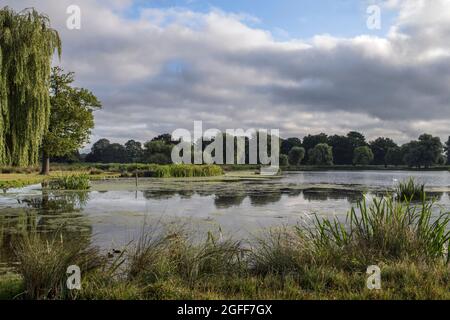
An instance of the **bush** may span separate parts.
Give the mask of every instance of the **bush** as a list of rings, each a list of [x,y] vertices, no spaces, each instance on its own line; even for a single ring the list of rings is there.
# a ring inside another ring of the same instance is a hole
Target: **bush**
[[[50,188],[56,190],[88,190],[90,187],[90,177],[86,174],[75,174],[73,175],[61,176],[61,177],[51,180],[49,184]]]
[[[356,165],[369,165],[374,159],[374,155],[371,149],[367,146],[363,146],[356,148],[354,151],[353,164]]]
[[[332,147],[327,144],[322,143],[317,145],[312,149],[311,148],[308,152],[308,157],[310,164],[315,165],[333,165],[333,156]]]
[[[301,147],[293,147],[289,152],[289,164],[294,166],[298,166],[304,158],[305,156],[305,149]]]
[[[279,163],[280,166],[288,166],[289,164],[289,160],[288,156],[284,155],[285,154],[280,154]]]

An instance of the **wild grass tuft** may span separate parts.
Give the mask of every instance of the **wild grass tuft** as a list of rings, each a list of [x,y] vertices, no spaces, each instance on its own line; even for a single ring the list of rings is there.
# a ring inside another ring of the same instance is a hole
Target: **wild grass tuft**
[[[243,270],[242,251],[240,243],[230,240],[224,240],[220,241],[212,233],[208,233],[207,239],[200,243],[190,240],[188,235],[183,229],[179,229],[158,234],[152,233],[146,233],[142,235],[136,245],[130,250],[128,258],[129,267],[128,270],[128,278],[133,280],[138,279],[145,279],[145,283],[155,283],[161,280],[165,280],[173,278],[180,279],[187,283],[191,284],[198,280],[212,276],[236,274]]]
[[[52,179],[49,183],[50,188],[56,190],[88,190],[90,187],[90,177],[86,174],[75,174],[71,175],[67,175]]]
[[[24,297],[28,299],[64,299],[69,297],[69,293],[66,285],[66,271],[69,265],[78,265],[83,273],[91,270],[101,264],[101,259],[97,253],[96,249],[88,247],[86,243],[80,241],[65,243],[62,237],[55,237],[49,241],[36,234],[26,235],[15,245],[14,250],[19,263],[18,270],[23,280],[24,293]]]
[[[408,202],[420,200],[423,201],[426,197],[425,190],[425,185],[416,182],[414,178],[408,178],[410,179],[398,183],[395,188],[395,192],[396,196],[399,201],[406,201]]]
[[[433,214],[433,202],[423,201],[421,205],[417,205],[408,201],[398,202],[389,197],[375,200],[368,206],[365,200],[358,204],[357,209],[352,208],[348,215],[346,224],[341,223],[337,220],[323,219],[316,219],[314,235],[311,237],[319,255],[325,255],[346,264],[366,265],[371,262],[384,261],[398,261],[404,259],[413,259],[417,261],[435,262],[443,259],[445,263],[449,263],[449,257],[447,248],[450,237],[450,213]]]

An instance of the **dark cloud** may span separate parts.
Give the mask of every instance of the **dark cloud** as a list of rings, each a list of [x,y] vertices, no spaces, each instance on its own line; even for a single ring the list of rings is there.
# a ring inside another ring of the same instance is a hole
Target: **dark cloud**
[[[362,130],[369,136],[388,135],[402,142],[415,138],[424,131],[443,136],[448,135],[450,90],[450,2],[438,0],[426,5],[420,0],[392,0],[387,2],[399,9],[399,19],[385,38],[362,36],[345,39],[320,34],[312,39],[276,42],[268,32],[246,25],[246,17],[215,11],[205,14],[179,9],[155,9],[143,11],[140,18],[129,19],[121,14],[132,1],[78,0],[82,13],[82,30],[65,29],[65,10],[71,1],[37,1],[15,0],[8,4],[18,9],[33,6],[47,13],[63,37],[64,50],[62,64],[77,73],[77,84],[93,90],[103,101],[104,109],[96,114],[96,127],[93,140],[102,137],[124,142],[128,138],[147,140],[159,133],[172,131],[177,128],[191,128],[194,120],[204,120],[205,127],[230,128],[279,128],[284,136],[323,132],[342,133],[351,130]]]

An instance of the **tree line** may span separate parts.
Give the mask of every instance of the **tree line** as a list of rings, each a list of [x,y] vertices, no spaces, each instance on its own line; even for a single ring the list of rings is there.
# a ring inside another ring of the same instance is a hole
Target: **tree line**
[[[444,145],[439,138],[425,133],[417,139],[399,146],[390,138],[380,137],[368,142],[362,133],[353,131],[345,135],[328,135],[324,133],[306,136],[302,139],[294,137],[280,140],[280,165],[316,165],[320,166],[333,165],[364,165],[397,166],[405,165],[410,167],[425,168],[433,166],[450,164],[450,137]],[[95,163],[143,163],[170,164],[172,149],[178,142],[171,141],[171,134],[162,134],[147,142],[143,143],[134,140],[130,140],[124,144],[112,143],[106,139],[101,139],[94,144],[89,154],[82,156],[78,156],[78,160]],[[249,146],[249,139],[246,137],[246,145]],[[204,142],[203,149],[207,146],[209,142]],[[246,148],[246,157],[248,160],[248,148]]]
[[[390,138],[384,137],[379,137],[372,141],[367,141],[363,133],[352,131],[345,135],[333,135],[329,136],[324,133],[313,135],[308,135],[301,140],[297,138],[289,138],[281,142],[281,154],[287,155],[289,163],[293,165],[305,164],[318,165],[373,165],[396,166],[405,165],[410,167],[425,168],[436,165],[441,165],[450,164],[450,155],[448,151],[450,147],[450,137],[444,145],[439,137],[435,137],[429,134],[423,134],[416,140],[411,141],[400,146]]]

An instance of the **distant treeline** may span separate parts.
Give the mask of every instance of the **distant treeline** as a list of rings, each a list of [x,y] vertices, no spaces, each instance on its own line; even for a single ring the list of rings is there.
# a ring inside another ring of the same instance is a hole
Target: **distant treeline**
[[[375,165],[396,166],[405,165],[418,168],[450,164],[450,155],[448,151],[450,147],[450,138],[444,145],[439,138],[428,134],[423,134],[418,139],[402,145],[398,145],[390,138],[380,137],[372,141],[367,141],[364,135],[358,132],[353,131],[345,135],[334,135],[330,136],[324,133],[306,136],[302,139],[294,137],[280,140],[280,165],[287,165]],[[112,143],[106,139],[101,139],[94,144],[89,154],[85,155],[76,154],[66,157],[54,159],[55,162],[75,162],[82,161],[92,163],[141,163],[170,164],[172,148],[178,142],[172,142],[170,134],[163,134],[145,143],[130,140],[123,145],[118,143]],[[245,154],[248,160],[248,147]],[[204,148],[209,143],[204,142]],[[247,147],[250,142],[246,139]]]

